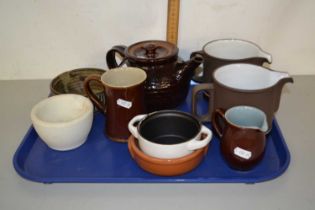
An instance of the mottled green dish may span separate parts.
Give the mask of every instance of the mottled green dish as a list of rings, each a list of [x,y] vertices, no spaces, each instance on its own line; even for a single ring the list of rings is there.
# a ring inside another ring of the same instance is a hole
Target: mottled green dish
[[[79,68],[81,69],[76,69],[64,72],[57,76],[51,81],[50,86],[50,91],[51,91],[50,95],[69,94],[69,93],[74,94],[79,94],[87,97],[87,96],[84,91],[84,87],[83,86],[85,78],[91,75],[97,75],[101,76],[105,71],[106,70],[95,68]],[[105,102],[105,97],[103,93],[104,89],[102,85],[102,84],[92,81],[91,83],[91,87],[93,91],[99,99],[103,102]]]
[[[84,91],[83,85],[85,78],[91,75],[98,75],[100,76],[106,71],[102,69],[92,68],[79,68],[81,69],[76,69],[64,72],[57,76],[51,81],[50,85],[51,95],[68,94],[66,93],[78,94],[86,96],[85,92]],[[97,94],[102,92],[103,88],[101,84],[97,83],[92,83],[92,87],[93,91]]]

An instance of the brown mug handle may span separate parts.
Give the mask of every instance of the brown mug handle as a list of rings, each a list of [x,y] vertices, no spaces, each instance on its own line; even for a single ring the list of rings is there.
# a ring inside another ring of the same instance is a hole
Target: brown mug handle
[[[123,45],[118,45],[113,47],[107,52],[106,56],[106,60],[108,68],[116,68],[122,66],[125,62],[126,61],[125,50],[127,47]],[[122,61],[118,65],[116,58],[116,53],[120,55],[122,57]]]
[[[100,76],[90,75],[92,76],[88,76],[84,81],[84,90],[86,94],[90,99],[95,106],[103,113],[107,112],[106,111],[106,105],[102,103],[100,99],[96,96],[94,92],[93,92],[91,87],[90,84],[91,81],[95,81],[101,84],[104,89],[104,86],[100,80]],[[105,99],[105,89],[103,92]]]
[[[211,114],[213,110],[213,98],[214,94],[213,84],[209,83],[203,83],[205,84],[200,84],[196,86],[193,87],[192,92],[192,111],[193,115],[197,117],[200,121],[204,122],[211,121]],[[197,104],[198,100],[197,99],[198,93],[203,90],[208,91],[209,95],[209,106],[208,111],[206,114],[202,115],[198,115]]]
[[[190,55],[190,59],[191,59],[196,56],[201,56],[203,60],[204,58],[204,53],[201,49],[201,51],[196,51],[191,53]],[[194,78],[194,80],[198,81],[198,82],[203,80],[203,75],[199,76],[200,75],[195,75]],[[202,67],[202,71],[203,73],[203,69]]]
[[[215,110],[212,116],[212,125],[214,129],[219,136],[221,138],[222,138],[224,129],[223,128],[220,124],[219,119],[222,119],[225,125],[227,122],[225,118],[225,112],[224,110],[219,108]]]

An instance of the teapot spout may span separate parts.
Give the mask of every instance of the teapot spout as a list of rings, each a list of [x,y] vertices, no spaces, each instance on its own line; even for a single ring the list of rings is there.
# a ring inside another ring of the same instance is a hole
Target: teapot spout
[[[189,80],[193,77],[194,73],[194,71],[203,61],[203,57],[199,55],[194,55],[189,61],[178,63],[177,66],[176,78],[181,81],[184,80]]]

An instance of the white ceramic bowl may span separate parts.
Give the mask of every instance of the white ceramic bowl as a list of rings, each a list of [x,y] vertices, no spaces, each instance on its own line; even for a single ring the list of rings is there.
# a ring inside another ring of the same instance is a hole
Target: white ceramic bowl
[[[61,94],[44,99],[34,106],[31,112],[31,120],[36,131],[41,138],[50,148],[61,151],[70,150],[78,147],[85,142],[92,126],[93,118],[93,104],[89,99],[83,96],[75,94]]]

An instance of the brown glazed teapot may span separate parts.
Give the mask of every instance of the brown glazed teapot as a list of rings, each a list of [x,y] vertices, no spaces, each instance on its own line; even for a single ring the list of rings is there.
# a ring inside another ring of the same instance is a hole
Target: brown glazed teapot
[[[174,108],[184,101],[187,95],[190,85],[190,81],[194,74],[194,70],[198,67],[203,60],[200,55],[193,56],[189,61],[185,62],[178,58],[178,48],[173,44],[165,41],[155,40],[149,40],[136,43],[128,47],[120,45],[114,47],[107,52],[106,61],[109,68],[115,68],[124,65],[141,68],[147,72],[147,79],[145,83],[145,99],[148,112],[164,109]],[[120,55],[123,58],[120,64],[117,63],[116,54]]]

